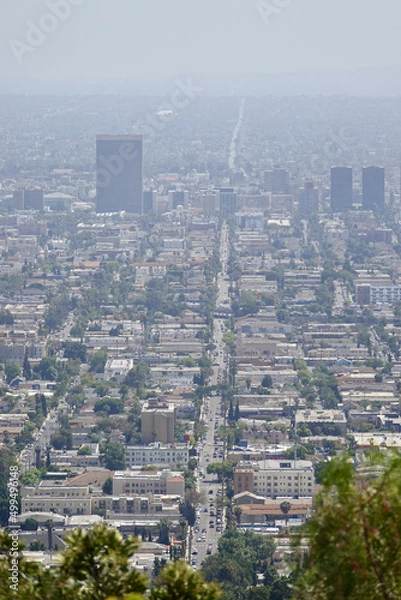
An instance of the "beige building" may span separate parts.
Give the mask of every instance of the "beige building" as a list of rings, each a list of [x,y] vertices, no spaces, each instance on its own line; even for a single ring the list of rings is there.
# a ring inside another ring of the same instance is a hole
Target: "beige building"
[[[183,466],[187,466],[189,455],[188,445],[182,444],[162,444],[159,442],[146,446],[126,446],[126,464],[127,468],[138,466],[150,465],[168,467],[173,467],[179,464]]]
[[[318,410],[308,409],[296,411],[295,420],[297,427],[305,426],[309,428],[314,435],[318,435],[322,434],[329,435],[340,435],[345,436],[347,432],[347,421],[345,415],[342,411],[330,409],[326,410]]]
[[[60,486],[38,486],[37,490],[25,488],[22,492],[21,507],[22,513],[31,512],[47,512],[56,513],[62,515],[91,515],[91,495],[89,486],[78,486],[74,487]]]
[[[242,512],[240,518],[241,525],[257,525],[276,526],[282,522],[286,517],[280,507],[282,499],[273,500],[257,496],[249,492],[245,492],[233,497],[234,504],[241,507]],[[307,498],[297,499],[291,498],[290,507],[288,514],[288,519],[296,519],[303,522],[311,513],[313,500],[312,498]]]
[[[142,516],[157,515],[158,520],[164,516],[168,517],[179,518],[180,514],[179,507],[181,496],[133,496],[98,496],[92,498],[92,513],[95,514],[99,510],[105,510],[107,518],[112,518],[116,515],[129,515]]]
[[[152,442],[160,442],[163,444],[172,444],[175,440],[175,407],[166,403],[151,402],[145,404],[142,410],[142,441],[144,444],[148,444]]]
[[[247,491],[259,496],[272,498],[285,497],[297,498],[306,497],[312,497],[314,493],[314,473],[312,461],[268,460],[251,463],[241,463],[236,466],[234,472],[234,495]]]
[[[184,498],[185,490],[185,482],[184,478],[180,473],[171,471],[167,469],[160,471],[142,471],[140,467],[129,471],[116,471],[113,477],[113,495],[116,496],[146,495],[146,496],[159,494],[176,495]]]

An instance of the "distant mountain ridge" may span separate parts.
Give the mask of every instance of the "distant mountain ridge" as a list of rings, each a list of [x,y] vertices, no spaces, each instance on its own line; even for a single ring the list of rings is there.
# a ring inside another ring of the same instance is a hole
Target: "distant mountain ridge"
[[[366,68],[343,70],[315,71],[292,73],[265,73],[237,75],[207,75],[201,74],[165,76],[161,78],[150,78],[146,80],[120,79],[73,81],[64,81],[4,78],[0,83],[0,94],[106,94],[163,95],[170,91],[176,79],[183,81],[190,79],[194,85],[204,88],[201,94],[206,96],[255,95],[336,95],[363,96],[401,96],[401,65],[388,67]]]

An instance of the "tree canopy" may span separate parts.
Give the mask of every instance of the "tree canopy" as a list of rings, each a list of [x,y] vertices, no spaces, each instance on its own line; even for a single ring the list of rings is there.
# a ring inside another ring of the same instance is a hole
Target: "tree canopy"
[[[130,537],[125,540],[119,532],[103,523],[99,523],[87,530],[79,528],[66,535],[67,548],[60,554],[60,562],[55,568],[50,570],[38,563],[31,562],[22,556],[18,557],[18,583],[10,587],[10,573],[13,557],[13,540],[8,532],[0,531],[0,587],[2,600],[90,600],[143,600],[148,584],[147,578],[131,566],[132,559],[139,546],[138,539]],[[180,561],[175,563],[169,563],[161,572],[151,589],[150,600],[218,600],[222,594],[216,584],[206,583],[202,575]],[[22,551],[23,545],[18,543],[18,550]]]
[[[100,449],[100,457],[102,462],[107,469],[112,470],[118,470],[125,469],[125,450],[123,446],[116,442],[109,442],[101,444]]]
[[[393,600],[401,598],[401,499],[401,457],[395,454],[385,455],[378,452],[372,452],[366,465],[357,471],[352,461],[345,457],[333,460],[321,475],[322,489],[317,498],[315,513],[307,523],[298,541],[299,548],[301,538],[309,540],[309,550],[305,569],[297,583],[294,600],[337,600],[341,599],[364,600]]]

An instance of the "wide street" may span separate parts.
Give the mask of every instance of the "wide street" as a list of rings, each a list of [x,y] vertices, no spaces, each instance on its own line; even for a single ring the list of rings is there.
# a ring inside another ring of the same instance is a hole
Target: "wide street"
[[[217,542],[224,529],[224,510],[221,505],[223,496],[222,485],[214,474],[207,474],[207,467],[210,463],[224,460],[223,442],[216,438],[216,434],[220,426],[224,425],[224,417],[221,413],[221,395],[205,397],[201,416],[205,423],[207,430],[203,440],[198,446],[198,490],[200,494],[200,503],[197,508],[197,518],[193,533],[191,548],[192,554],[190,561],[194,567],[199,567],[207,555],[216,551]],[[223,341],[225,327],[223,318],[215,318],[213,340],[215,350],[210,352],[210,356],[213,362],[213,373],[210,379],[210,385],[224,384],[228,358],[226,346]],[[225,224],[222,229],[220,252],[220,258],[222,265],[222,271],[218,277],[218,295],[216,303],[217,307],[229,307],[229,283],[227,277],[228,240],[228,229]]]

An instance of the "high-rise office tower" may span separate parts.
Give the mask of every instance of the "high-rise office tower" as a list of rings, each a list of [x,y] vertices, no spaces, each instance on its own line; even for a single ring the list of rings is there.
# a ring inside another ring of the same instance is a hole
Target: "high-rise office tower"
[[[353,175],[352,168],[346,167],[331,167],[331,209],[334,213],[347,211],[352,209],[353,203]]]
[[[97,213],[123,211],[136,214],[143,214],[143,137],[139,135],[98,135],[96,143],[97,192],[96,201],[96,209]]]
[[[218,201],[220,210],[220,214],[225,218],[235,213],[237,206],[237,195],[233,188],[220,188],[217,193],[218,197]]]
[[[318,192],[314,187],[314,183],[309,181],[305,183],[304,189],[300,189],[299,194],[299,212],[302,217],[309,217],[318,212],[319,208],[319,196]]]
[[[20,190],[13,192],[13,196],[12,205],[15,210],[44,210],[44,193],[42,189],[26,189],[24,190]]]
[[[384,196],[385,178],[384,168],[372,166],[363,168],[363,181],[362,204],[364,209],[371,210],[384,207],[385,200]]]
[[[204,192],[201,197],[202,209],[203,214],[208,216],[213,215],[217,212],[216,211],[218,200],[217,196],[215,192]]]
[[[152,212],[157,212],[157,191],[153,190],[149,191],[144,191],[143,194],[143,212],[144,214],[148,214]]]
[[[272,170],[265,171],[265,178],[266,190],[274,194],[290,194],[290,180],[289,173],[286,169],[274,166]]]

